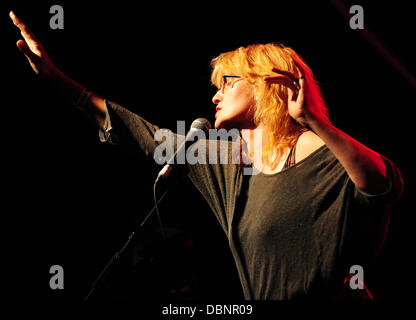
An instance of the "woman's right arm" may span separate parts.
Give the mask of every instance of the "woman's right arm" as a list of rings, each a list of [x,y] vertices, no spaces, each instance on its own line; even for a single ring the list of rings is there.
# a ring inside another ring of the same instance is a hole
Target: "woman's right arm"
[[[15,25],[19,28],[24,39],[17,42],[17,46],[21,52],[25,55],[29,63],[36,74],[50,84],[51,87],[59,92],[70,104],[77,104],[81,96],[86,93],[86,88],[63,73],[52,63],[43,46],[36,38],[29,28],[12,12],[10,12],[10,17]],[[100,128],[104,128],[105,116],[105,100],[96,93],[92,92],[86,96],[87,100],[80,106],[83,110]]]
[[[35,73],[48,84],[54,90],[58,91],[67,102],[78,107],[83,110],[89,118],[99,126],[100,140],[107,143],[119,145],[124,150],[133,154],[143,154],[148,158],[153,158],[154,151],[158,144],[154,139],[155,133],[159,128],[135,114],[113,102],[107,100],[101,97],[97,93],[86,91],[85,87],[79,83],[73,80],[58,69],[53,63],[47,54],[42,44],[36,38],[30,29],[12,12],[10,12],[10,17],[15,25],[19,28],[24,40],[17,41],[17,47],[24,54]]]

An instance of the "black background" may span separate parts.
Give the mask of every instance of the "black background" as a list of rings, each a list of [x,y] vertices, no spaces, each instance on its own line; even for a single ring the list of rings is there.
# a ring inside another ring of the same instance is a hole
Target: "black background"
[[[333,1],[259,2],[128,2],[65,2],[46,1],[28,4],[20,2],[2,4],[1,17],[3,69],[1,123],[2,127],[1,258],[1,296],[15,298],[82,299],[101,269],[153,206],[152,187],[158,168],[99,142],[96,128],[79,112],[66,103],[37,77],[15,45],[20,35],[7,16],[11,9],[26,22],[44,45],[52,60],[64,73],[105,97],[124,106],[158,126],[176,130],[176,120],[185,120],[188,126],[198,116],[214,121],[215,106],[210,101],[216,89],[210,84],[210,60],[219,54],[252,43],[280,42],[292,47],[304,57],[320,82],[334,124],[351,136],[395,162],[404,175],[405,189],[402,199],[395,205],[385,246],[375,263],[364,271],[366,282],[377,300],[414,298],[414,208],[411,204],[414,188],[412,165],[415,87],[365,37],[363,31],[351,29],[347,18],[338,11]],[[159,246],[155,218],[143,231],[134,245],[146,243],[143,261],[134,267],[131,261],[136,250],[131,250],[94,297],[109,297],[186,299],[241,298],[241,291],[225,236],[199,194],[179,177],[170,188],[169,195],[160,208],[166,222],[173,231],[169,244]],[[375,35],[384,46],[411,73],[415,72],[413,36],[415,25],[409,2],[342,1],[347,8],[356,3],[364,7],[365,30]],[[49,268],[57,263],[65,270],[65,290],[51,290]],[[64,7],[64,30],[51,30],[49,9],[55,3]]]

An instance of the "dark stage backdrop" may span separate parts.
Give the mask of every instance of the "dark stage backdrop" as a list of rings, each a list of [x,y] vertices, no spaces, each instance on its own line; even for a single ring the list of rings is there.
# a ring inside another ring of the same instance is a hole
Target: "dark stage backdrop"
[[[2,96],[1,123],[2,127],[1,258],[1,297],[25,298],[82,299],[99,272],[153,206],[152,188],[158,167],[135,158],[113,147],[100,144],[96,129],[80,112],[64,102],[38,79],[14,43],[21,37],[7,16],[11,9],[28,24],[44,45],[55,64],[66,74],[105,97],[124,106],[158,126],[176,130],[176,120],[185,120],[188,127],[195,118],[204,117],[214,122],[215,105],[210,101],[216,89],[210,84],[210,60],[219,54],[252,43],[281,42],[296,49],[311,67],[320,83],[335,125],[369,147],[385,155],[397,164],[404,176],[405,190],[402,199],[395,205],[385,247],[373,264],[365,270],[365,281],[377,299],[414,298],[414,238],[415,212],[411,202],[414,197],[413,159],[415,84],[406,72],[415,73],[413,36],[415,25],[409,2],[354,1],[291,1],[289,5],[281,1],[224,3],[216,1],[186,4],[179,2],[99,2],[47,1],[30,3],[9,1],[1,6]],[[151,220],[95,297],[163,298],[177,299],[243,298],[225,236],[201,196],[185,180],[178,177],[169,188],[169,194],[159,210],[170,229],[168,244],[159,244],[156,219]],[[364,8],[364,30],[351,30],[348,17],[343,16],[337,8],[336,3],[343,3],[347,9],[358,3]],[[64,8],[64,30],[51,30],[49,8],[56,3]],[[51,290],[49,267],[60,264],[64,269],[64,290]],[[386,51],[370,42],[366,35],[374,35]]]

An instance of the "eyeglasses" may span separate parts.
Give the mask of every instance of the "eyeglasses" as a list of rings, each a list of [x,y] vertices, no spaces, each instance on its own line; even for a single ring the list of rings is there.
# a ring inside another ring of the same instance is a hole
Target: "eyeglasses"
[[[219,91],[223,94],[233,87],[236,82],[243,79],[239,76],[227,75],[224,75],[221,80]],[[228,78],[232,78],[233,79],[228,79]],[[239,78],[239,80],[236,79]]]

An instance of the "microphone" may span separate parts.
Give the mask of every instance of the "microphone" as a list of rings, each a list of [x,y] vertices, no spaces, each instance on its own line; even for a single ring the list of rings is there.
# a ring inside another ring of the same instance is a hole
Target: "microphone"
[[[165,166],[161,169],[156,179],[156,183],[160,178],[167,178],[172,170],[171,162],[172,164],[177,155],[185,149],[188,142],[194,139],[196,133],[202,130],[206,133],[211,129],[211,124],[207,119],[203,118],[199,118],[194,120],[189,131],[181,145],[176,149],[176,151],[167,162]]]

